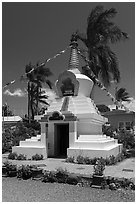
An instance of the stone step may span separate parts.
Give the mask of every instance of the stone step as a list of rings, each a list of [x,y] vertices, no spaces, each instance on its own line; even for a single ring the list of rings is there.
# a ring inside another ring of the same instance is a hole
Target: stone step
[[[45,159],[46,157],[45,147],[43,146],[35,146],[37,147],[33,146],[35,147],[29,146],[15,146],[13,147],[12,148],[12,152],[17,152],[17,154],[23,154],[27,156],[27,159],[31,159],[33,155],[37,154],[36,153],[40,155],[41,153],[44,157]]]
[[[78,139],[82,140],[86,140],[90,139],[88,140],[93,139],[98,139],[96,138],[101,139],[106,138],[111,138],[106,136],[106,135],[96,134],[98,135],[79,135]]]
[[[38,147],[42,145],[40,141],[33,141],[29,140],[31,141],[20,141],[20,146],[23,147],[29,147],[27,146],[32,147]]]
[[[35,136],[31,137],[31,140],[37,140],[37,138],[38,137]]]
[[[110,137],[105,138],[107,137],[104,137],[100,138],[87,138],[89,139],[82,138],[78,138],[78,141],[107,141],[111,139]]]
[[[112,139],[107,139],[109,140],[105,140],[99,141],[100,140],[96,141],[98,140],[94,141],[81,141],[77,140],[75,143],[75,147],[77,147],[78,149],[78,147],[82,149],[83,148],[93,148],[97,149],[95,148],[99,149],[103,149],[107,147],[112,146],[115,144],[116,144],[116,140]]]

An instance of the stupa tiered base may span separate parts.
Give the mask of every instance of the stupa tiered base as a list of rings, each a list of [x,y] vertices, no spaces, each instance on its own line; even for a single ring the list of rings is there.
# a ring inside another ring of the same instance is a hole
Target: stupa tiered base
[[[75,38],[72,38],[71,43],[71,51],[69,65],[69,69],[60,74],[58,79],[55,84],[57,94],[58,98],[54,99],[49,108],[48,109],[47,114],[42,117],[40,121],[41,127],[41,134],[40,138],[36,137],[25,141],[21,141],[19,147],[13,147],[11,151],[27,155],[27,158],[31,158],[35,154],[43,154],[44,158],[49,157],[73,157],[75,158],[80,155],[86,157],[92,158],[97,157],[103,157],[105,158],[111,155],[117,156],[122,150],[122,145],[118,143],[115,139],[108,137],[102,133],[102,125],[109,120],[101,116],[93,100],[91,100],[92,96],[92,89],[94,85],[93,81],[88,77],[80,73],[78,69],[78,62],[77,43]]]
[[[27,156],[27,159],[32,159],[32,155],[33,156],[36,154],[43,155],[43,158],[47,158],[47,154],[45,146],[45,142],[41,135],[37,135],[36,137],[32,137],[29,139],[24,140],[26,141],[20,141],[19,146],[16,146],[12,147],[12,152],[16,152],[18,154],[23,154]]]

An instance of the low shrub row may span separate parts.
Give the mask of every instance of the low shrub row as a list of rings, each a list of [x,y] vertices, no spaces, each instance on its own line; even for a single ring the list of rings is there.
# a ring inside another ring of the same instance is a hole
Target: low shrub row
[[[115,165],[117,163],[122,161],[126,158],[130,156],[128,152],[124,149],[123,150],[121,154],[120,152],[117,156],[111,155],[105,159],[103,158],[105,165]],[[78,155],[76,159],[73,158],[75,157],[67,157],[66,162],[73,163],[82,164],[95,165],[97,160],[101,158],[95,158],[97,157],[93,158],[85,157],[81,155]]]
[[[22,154],[19,154],[19,156],[16,152],[12,152],[14,153],[10,153],[8,156],[8,159],[15,160],[26,160],[26,155]],[[32,156],[31,160],[37,160],[35,161],[39,160],[42,160],[43,159],[43,155],[42,154],[38,155],[40,154],[36,154]]]
[[[85,187],[92,187],[93,181],[93,177],[89,177],[89,178],[82,176],[78,176],[74,174],[71,174],[65,170],[61,168],[59,168],[55,171],[44,171],[44,172],[36,166],[34,165],[23,165],[16,167],[18,166],[14,165],[7,161],[6,163],[5,161],[2,171],[3,175],[5,172],[6,176],[15,177],[15,176],[19,179],[21,179],[40,178],[42,182],[46,182],[51,183],[56,182],[61,183],[65,183],[69,184],[74,185]],[[107,176],[109,177],[104,177],[103,184],[102,182],[101,188],[103,189],[108,188],[112,190],[116,190],[121,188],[135,190],[135,186],[134,182],[130,179],[122,178],[117,178],[111,177]],[[40,176],[37,175],[39,174]]]

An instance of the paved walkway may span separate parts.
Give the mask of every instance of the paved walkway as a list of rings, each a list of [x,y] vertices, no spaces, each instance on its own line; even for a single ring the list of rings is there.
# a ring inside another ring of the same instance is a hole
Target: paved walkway
[[[51,158],[47,158],[47,159],[39,161],[31,161],[33,160],[26,161],[12,160],[8,160],[10,161],[14,164],[20,165],[25,164],[33,165],[37,165],[45,170],[49,170],[53,171],[60,167],[67,170],[68,172],[72,173],[85,175],[90,176],[93,174],[93,165],[76,164],[70,163],[65,162],[65,159]],[[132,178],[135,182],[135,158],[129,158],[113,166],[106,166],[105,170],[104,172],[105,176],[109,176],[123,178],[121,177],[128,178]],[[6,153],[4,156],[3,154],[3,161],[5,161],[7,157]]]

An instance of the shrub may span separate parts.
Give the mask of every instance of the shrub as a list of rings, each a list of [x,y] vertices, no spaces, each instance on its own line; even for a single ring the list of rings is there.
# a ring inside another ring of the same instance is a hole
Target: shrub
[[[127,157],[128,157],[128,155],[127,150],[123,149],[121,154],[120,152],[117,156],[111,155],[110,156],[105,158],[106,159],[103,159],[105,163],[105,165],[113,165],[117,163],[118,162],[120,162]],[[84,157],[80,155],[79,155],[76,160],[78,164],[88,164],[95,165],[97,161],[98,160],[101,158],[96,158],[96,157],[91,159],[88,157]],[[66,160],[66,162],[70,162],[75,163],[74,157],[68,157]],[[132,156],[134,153],[133,151]],[[130,154],[131,156],[131,153]]]
[[[90,160],[91,165],[95,165],[97,160],[100,158],[96,158],[96,157]]]
[[[73,185],[77,185],[79,181],[79,180],[78,176],[69,175],[67,178],[66,183]]]
[[[84,163],[87,164],[91,164],[91,159],[89,157],[85,157],[84,159]]]
[[[127,149],[135,149],[135,134],[132,132],[130,132],[126,130],[120,130],[118,133],[118,142],[123,144],[123,147]]]
[[[8,156],[8,159],[14,160],[17,159],[18,156],[16,152],[11,153],[13,152],[11,152]]]
[[[105,171],[105,160],[102,158],[101,158],[97,160],[95,165],[94,166],[94,171],[93,175],[97,175],[102,176],[103,174],[104,169]]]
[[[74,163],[74,157],[67,157],[66,162],[73,163]]]
[[[40,154],[36,154],[32,156],[32,160],[37,160],[35,161],[39,160],[43,160],[43,155],[42,154],[38,155]]]
[[[114,155],[110,155],[109,157],[110,163],[110,165],[112,165],[116,164],[116,159]]]
[[[68,177],[68,173],[66,169],[65,170],[61,168],[58,168],[56,172],[56,179],[58,183],[66,183],[66,181]]]
[[[84,157],[80,155],[78,156],[77,156],[76,160],[78,164],[84,164]]]
[[[6,128],[5,130],[6,131],[2,133],[2,153],[9,152],[13,151],[12,150],[12,140],[13,136],[12,132],[10,128]]]
[[[6,167],[7,176],[14,177],[12,176],[16,176],[17,172],[17,166],[12,164],[12,163],[8,161],[4,161],[6,162],[3,162],[5,169]]]
[[[41,181],[46,182],[50,182],[51,183],[56,182],[56,173],[54,172],[45,171],[44,173],[43,180]]]
[[[31,168],[29,165],[21,165],[23,166],[19,166],[17,170],[17,178],[20,178],[27,179],[31,178],[32,175]]]
[[[20,154],[17,156],[17,160],[26,160],[26,155],[22,154]]]

